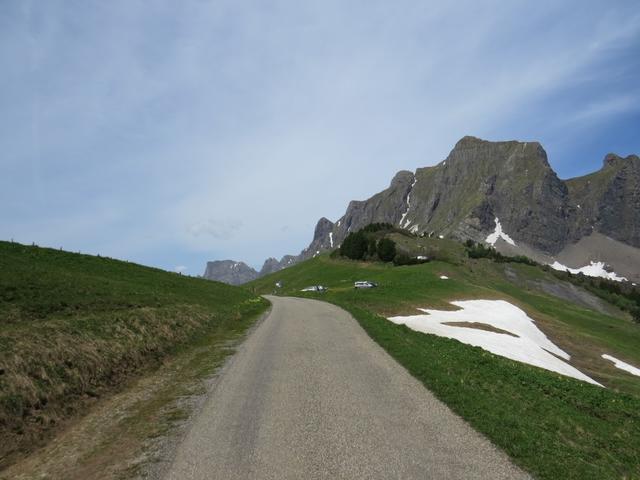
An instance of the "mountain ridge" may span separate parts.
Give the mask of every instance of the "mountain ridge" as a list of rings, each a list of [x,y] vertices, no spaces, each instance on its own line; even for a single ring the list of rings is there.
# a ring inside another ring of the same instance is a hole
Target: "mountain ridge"
[[[418,168],[415,172],[403,170],[395,174],[388,187],[365,200],[354,200],[349,203],[343,216],[334,222],[324,217],[317,222],[311,243],[296,256],[288,255],[279,260],[269,258],[257,276],[273,272],[337,247],[349,233],[376,222],[393,224],[417,234],[440,235],[462,241],[469,239],[485,243],[488,236],[498,228],[507,233],[514,245],[498,239],[495,247],[508,253],[525,254],[545,263],[551,263],[570,247],[597,233],[634,249],[640,248],[640,158],[636,155],[620,156],[613,153],[607,154],[600,169],[586,175],[565,180],[560,179],[549,163],[546,152],[539,142],[501,141],[497,143],[466,135],[457,142],[447,157],[436,165]],[[631,261],[618,259],[613,255],[603,260],[640,281],[640,249],[637,256],[633,253]],[[587,264],[595,259],[586,250],[582,256],[573,251],[571,258],[573,262]],[[602,249],[598,249],[598,260],[602,261]]]

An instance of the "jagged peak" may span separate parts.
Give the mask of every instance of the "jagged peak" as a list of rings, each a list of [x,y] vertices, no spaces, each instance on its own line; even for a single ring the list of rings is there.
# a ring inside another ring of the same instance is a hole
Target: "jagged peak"
[[[480,144],[485,144],[491,142],[479,138],[474,136],[467,135],[463,137],[455,144],[454,149],[461,148],[466,148]]]
[[[622,157],[614,153],[609,153],[604,157],[603,164],[604,168],[613,166],[614,167],[618,166],[622,166],[631,162],[636,162],[640,161],[640,159],[637,155],[633,154],[629,155],[626,157]]]
[[[412,182],[414,178],[414,173],[410,171],[406,170],[402,170],[397,172],[391,181],[390,186],[391,187],[399,184]]]
[[[315,228],[314,235],[314,241],[324,237],[327,233],[329,231],[333,229],[334,223],[325,217],[322,217],[317,223]]]

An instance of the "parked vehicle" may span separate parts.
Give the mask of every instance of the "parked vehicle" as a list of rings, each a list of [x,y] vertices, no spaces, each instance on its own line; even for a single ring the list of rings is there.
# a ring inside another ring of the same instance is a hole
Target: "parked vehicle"
[[[324,292],[328,289],[324,286],[320,285],[313,285],[315,286],[310,286],[302,289],[301,291],[304,292]]]
[[[356,281],[354,284],[354,288],[358,289],[369,288],[374,288],[378,286],[378,284],[374,282],[370,281]]]

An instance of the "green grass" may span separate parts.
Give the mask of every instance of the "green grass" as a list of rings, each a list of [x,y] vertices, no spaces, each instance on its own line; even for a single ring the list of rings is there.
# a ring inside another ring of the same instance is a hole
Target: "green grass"
[[[111,392],[133,376],[159,363],[168,356],[213,335],[225,338],[233,336],[247,318],[253,318],[267,308],[267,302],[244,289],[115,260],[5,242],[0,242],[0,438],[0,468],[14,457],[43,442],[59,423],[83,410],[95,398]]]
[[[433,262],[415,266],[393,267],[389,265],[354,262],[321,256],[252,282],[250,286],[257,292],[272,293],[276,281],[284,282],[280,294],[319,298],[337,304],[352,313],[369,335],[456,412],[510,455],[517,463],[537,477],[546,479],[569,478],[581,479],[640,478],[640,379],[615,368],[599,356],[605,352],[640,365],[640,327],[619,311],[614,315],[605,315],[548,295],[534,287],[536,281],[558,282],[555,277],[539,268],[525,265],[507,265],[453,256],[451,262]],[[474,298],[506,299],[524,309],[553,341],[572,355],[572,364],[608,387],[604,389],[541,369],[506,359],[456,341],[415,332],[387,321],[385,316],[415,312],[416,307],[451,308],[448,301]],[[379,283],[379,289],[355,290],[352,283],[357,280],[371,280]],[[300,288],[312,284],[322,284],[330,288],[326,294],[299,292]],[[455,253],[456,247],[441,239],[443,249]],[[510,280],[505,273],[505,267],[517,276],[517,281]],[[451,280],[440,280],[441,273]]]
[[[367,311],[348,304],[342,304],[361,324],[370,336],[457,413],[509,454],[517,463],[540,479],[570,479],[640,478],[640,399],[600,388],[566,377],[551,374],[546,371],[493,355],[481,349],[464,345],[456,341],[415,332],[404,326],[397,326]]]

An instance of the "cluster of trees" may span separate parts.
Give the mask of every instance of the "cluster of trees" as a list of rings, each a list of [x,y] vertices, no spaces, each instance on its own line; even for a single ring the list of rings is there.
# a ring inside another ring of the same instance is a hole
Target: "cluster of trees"
[[[398,250],[395,242],[391,239],[384,236],[385,234],[394,233],[407,234],[405,230],[399,229],[388,223],[372,223],[358,231],[350,233],[342,243],[336,254],[355,260],[366,260],[375,261],[392,262],[396,265],[410,265],[424,263],[426,259],[419,259],[408,255]]]
[[[470,239],[465,242],[466,251],[469,258],[487,258],[499,263],[520,263],[532,266],[539,265],[535,261],[523,255],[513,256],[507,256],[502,254],[492,247],[481,244]]]
[[[345,238],[339,250],[340,255],[356,260],[378,259],[385,262],[392,261],[395,257],[397,252],[395,243],[392,239],[384,238],[379,240],[367,234],[372,232],[372,230],[367,231],[366,228],[350,234]]]

